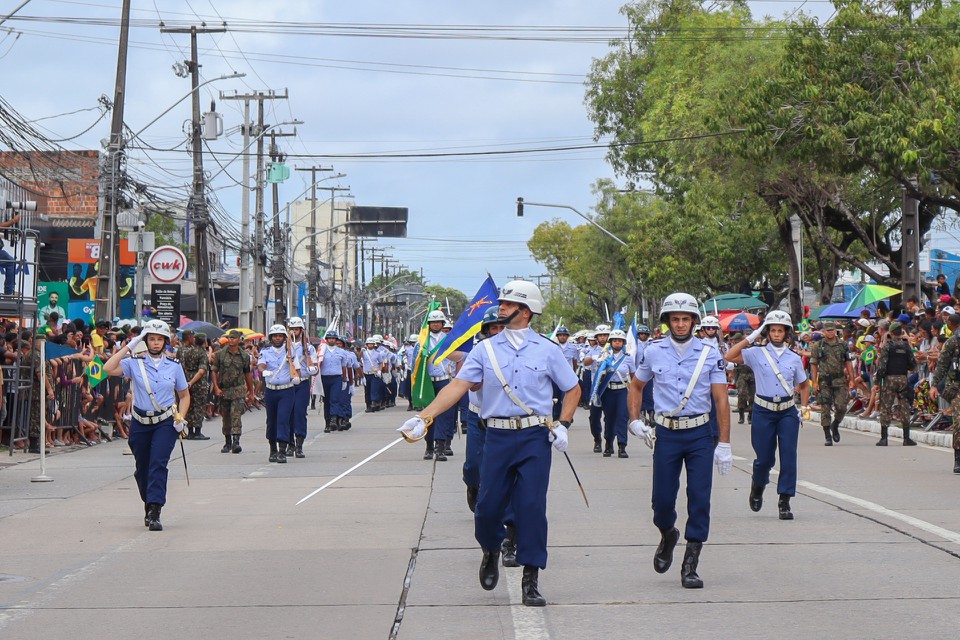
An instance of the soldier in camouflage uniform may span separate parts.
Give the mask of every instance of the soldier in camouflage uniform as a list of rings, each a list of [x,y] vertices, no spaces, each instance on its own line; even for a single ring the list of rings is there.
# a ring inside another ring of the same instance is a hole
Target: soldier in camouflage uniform
[[[41,436],[42,432],[40,417],[40,403],[46,401],[41,395],[41,387],[40,383],[44,370],[40,358],[40,351],[32,335],[25,331],[20,337],[21,355],[21,367],[33,366],[33,375],[31,381],[31,395],[28,438],[28,453],[40,453],[40,446],[45,444],[45,438]],[[12,407],[7,409],[12,412]],[[50,388],[46,392],[51,393]]]
[[[955,332],[945,343],[939,357],[930,390],[931,398],[935,400],[941,394],[944,400],[950,404],[953,421],[953,446],[955,457],[954,473],[960,474],[960,332]]]
[[[848,348],[845,342],[837,338],[835,322],[825,321],[823,328],[823,338],[812,349],[810,364],[811,372],[818,403],[820,407],[821,423],[825,436],[825,447],[840,441],[839,425],[845,415],[849,398],[849,391],[854,380],[854,373]],[[831,410],[833,414],[831,421]]]
[[[917,443],[910,438],[911,387],[908,381],[909,372],[917,370],[917,362],[911,346],[904,338],[902,324],[894,321],[890,326],[888,339],[881,348],[877,364],[875,377],[881,386],[880,395],[880,415],[881,437],[876,446],[887,446],[888,429],[895,402],[897,406],[896,413],[903,427],[903,446],[913,446]]]
[[[737,408],[739,415],[738,424],[744,424],[744,415],[746,411],[748,423],[752,424],[752,408],[756,389],[755,376],[753,371],[747,364],[738,364],[734,369],[734,381],[737,392]],[[735,344],[744,338],[741,333],[736,333],[732,338],[731,344]]]
[[[222,396],[220,405],[223,424],[222,431],[225,437],[225,444],[220,452],[224,453],[232,452],[237,454],[241,452],[240,439],[242,430],[241,417],[248,401],[252,405],[255,401],[253,376],[249,354],[239,346],[242,336],[240,330],[231,330],[226,335],[228,344],[215,353],[211,367],[213,374],[213,393],[217,396]]]
[[[207,373],[209,366],[207,353],[204,348],[197,345],[197,338],[192,331],[187,330],[182,333],[181,346],[177,357],[183,369],[189,388],[191,400],[189,409],[186,417],[188,428],[187,439],[208,440],[209,436],[204,436],[201,431],[208,401],[209,387],[207,379]],[[205,343],[206,334],[196,334],[203,337]]]

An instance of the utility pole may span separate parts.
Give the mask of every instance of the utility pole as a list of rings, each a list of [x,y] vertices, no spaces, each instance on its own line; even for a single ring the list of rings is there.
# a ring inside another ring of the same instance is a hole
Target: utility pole
[[[275,317],[274,322],[283,323],[287,320],[288,311],[286,307],[285,285],[286,275],[285,271],[286,261],[285,257],[286,237],[282,230],[279,215],[279,182],[275,181],[272,183],[274,256],[271,266],[274,282]],[[276,138],[296,136],[296,130],[290,133],[271,132],[270,157],[273,162],[282,162],[286,156],[280,152],[276,144]]]
[[[328,311],[331,316],[336,315],[334,314],[336,286],[335,287],[336,276],[336,272],[333,253],[333,233],[332,231],[327,234],[327,260],[331,267],[332,278],[331,279],[331,297],[332,303]],[[330,191],[330,209],[329,228],[333,228],[337,224],[335,220],[336,211],[335,204],[335,196],[337,191],[350,191],[350,186],[343,187],[316,187],[321,190]],[[343,266],[345,270],[347,261],[345,258]],[[347,255],[345,250],[344,256]]]
[[[202,158],[202,130],[200,110],[198,49],[197,38],[198,33],[226,33],[226,27],[191,26],[187,28],[168,28],[161,25],[161,33],[189,33],[191,40],[191,58],[187,65],[191,74],[192,94],[192,133],[193,179],[192,192],[188,209],[188,219],[194,222],[194,239],[196,262],[196,276],[197,320],[216,323],[218,316],[211,307],[210,262],[208,247],[208,229],[210,223],[205,194],[205,183]]]
[[[317,188],[317,171],[333,171],[333,167],[320,167],[315,166],[306,168],[296,168],[297,171],[309,171],[311,175],[311,208],[310,215],[311,223],[306,232],[311,236],[309,247],[310,254],[308,276],[308,303],[309,307],[308,326],[308,336],[317,335],[317,312],[319,280],[318,276],[319,266],[317,262],[317,247],[316,226],[316,216],[318,204],[316,192]]]
[[[118,273],[119,241],[116,225],[120,182],[120,161],[124,144],[123,137],[123,127],[126,71],[131,0],[123,0],[122,6],[118,58],[110,139],[107,151],[109,167],[107,193],[101,224],[99,268],[97,276],[97,298],[95,302],[95,311],[96,319],[113,318],[118,309],[116,294],[116,286]],[[143,277],[143,273],[137,273],[138,280]]]
[[[241,217],[240,288],[239,304],[240,308],[240,324],[262,333],[266,331],[265,321],[264,264],[264,250],[265,226],[263,202],[264,158],[264,100],[288,99],[287,91],[285,88],[282,95],[270,90],[260,90],[244,94],[220,95],[220,100],[243,100],[245,105],[243,174],[244,194]],[[249,158],[246,152],[251,134],[257,136],[256,177],[253,189],[255,193],[255,231],[251,240],[249,230],[249,193],[250,189]],[[257,125],[253,125],[249,118],[249,105],[254,99],[258,104]],[[249,270],[253,266],[252,278]]]
[[[905,189],[901,230],[902,239],[901,248],[901,263],[902,299],[907,300],[913,296],[921,297],[919,264],[920,244],[918,201],[912,192]],[[917,182],[915,176],[911,181],[911,186],[916,190]]]

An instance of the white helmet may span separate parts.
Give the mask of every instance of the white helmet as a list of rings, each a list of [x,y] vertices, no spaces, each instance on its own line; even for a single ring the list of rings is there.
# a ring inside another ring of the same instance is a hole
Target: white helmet
[[[791,318],[786,312],[778,310],[774,310],[767,315],[764,322],[764,326],[777,325],[782,325],[788,328],[788,330],[792,330],[793,326]]]
[[[611,330],[610,326],[606,324],[601,324],[596,326],[595,333],[597,334],[601,334],[605,333],[609,334]]]
[[[659,318],[661,322],[669,322],[669,313],[678,312],[689,313],[695,317],[696,323],[699,323],[701,318],[698,303],[694,297],[685,293],[672,293],[664,299]]]
[[[146,335],[153,334],[160,335],[169,341],[171,337],[168,324],[161,320],[155,319],[147,321],[144,325],[142,333],[145,339]]]
[[[408,342],[414,343],[418,342],[419,338],[418,334],[413,334],[412,332],[408,338]]]
[[[453,324],[449,319],[445,319],[447,320],[444,320],[444,328],[453,328]]]
[[[376,344],[382,344],[384,340],[382,335],[378,334],[374,334],[371,338],[368,339],[368,343],[370,340]]]
[[[587,330],[585,333],[586,337],[589,340],[596,340],[596,332]]]
[[[393,338],[388,338],[384,340],[384,342],[389,349],[395,350],[399,347],[398,346],[396,342]]]
[[[710,315],[703,317],[700,323],[700,329],[713,328],[720,329],[720,324],[718,319],[715,316]]]
[[[535,314],[542,314],[544,303],[541,291],[534,283],[522,280],[509,281],[502,289],[498,300],[502,302],[513,302],[527,306],[530,311]]]
[[[290,328],[297,328],[304,329],[304,322],[301,318],[297,317],[290,317],[287,321],[287,326]]]
[[[438,310],[431,311],[427,316],[427,322],[442,322],[446,321],[446,316],[441,310],[437,309]]]
[[[364,344],[372,344],[376,345],[377,343],[376,336],[368,336],[365,340]]]
[[[281,334],[285,336],[287,335],[287,329],[281,324],[273,324],[269,329],[268,333],[268,337],[277,334]]]
[[[627,337],[626,333],[623,331],[618,329],[610,332],[608,338],[608,342],[615,339],[618,339],[626,341]]]

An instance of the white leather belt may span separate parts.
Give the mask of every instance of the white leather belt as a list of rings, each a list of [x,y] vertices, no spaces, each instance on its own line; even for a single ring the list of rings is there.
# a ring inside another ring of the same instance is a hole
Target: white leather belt
[[[480,414],[480,407],[471,403],[472,404],[468,404],[468,409],[472,412],[478,415]]]
[[[132,412],[134,418],[142,424],[149,425],[156,424],[172,416],[174,412],[174,407],[172,406],[162,412],[156,411],[147,411],[141,413],[138,409],[134,408]]]
[[[792,398],[779,402],[772,402],[764,399],[758,395],[755,395],[754,400],[755,404],[763,408],[773,411],[781,411],[795,406],[795,400]]]
[[[623,389],[627,388],[628,384],[624,382],[614,383],[612,382],[608,384],[607,388],[614,390]]]
[[[278,385],[274,385],[267,383],[266,386],[268,390],[281,390],[290,388],[295,385],[291,382],[290,383]]]
[[[551,416],[546,416],[535,415],[531,416],[502,418],[486,418],[486,425],[489,428],[504,429],[513,429],[517,430],[532,427],[543,426],[551,423]]]
[[[654,418],[655,423],[668,429],[673,430],[682,430],[689,429],[701,426],[709,422],[709,412],[698,416],[694,416],[674,418],[667,417],[662,414],[656,414]]]
[[[440,381],[449,380],[451,376],[447,375],[442,375],[444,376],[431,376],[431,380],[435,382]]]

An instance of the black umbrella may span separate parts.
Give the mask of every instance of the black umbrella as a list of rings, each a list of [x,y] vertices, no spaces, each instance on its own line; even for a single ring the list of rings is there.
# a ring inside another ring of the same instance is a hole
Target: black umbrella
[[[195,333],[205,333],[208,339],[219,339],[225,332],[225,330],[213,324],[201,321],[192,321],[179,327],[179,331],[188,330],[192,331]]]

